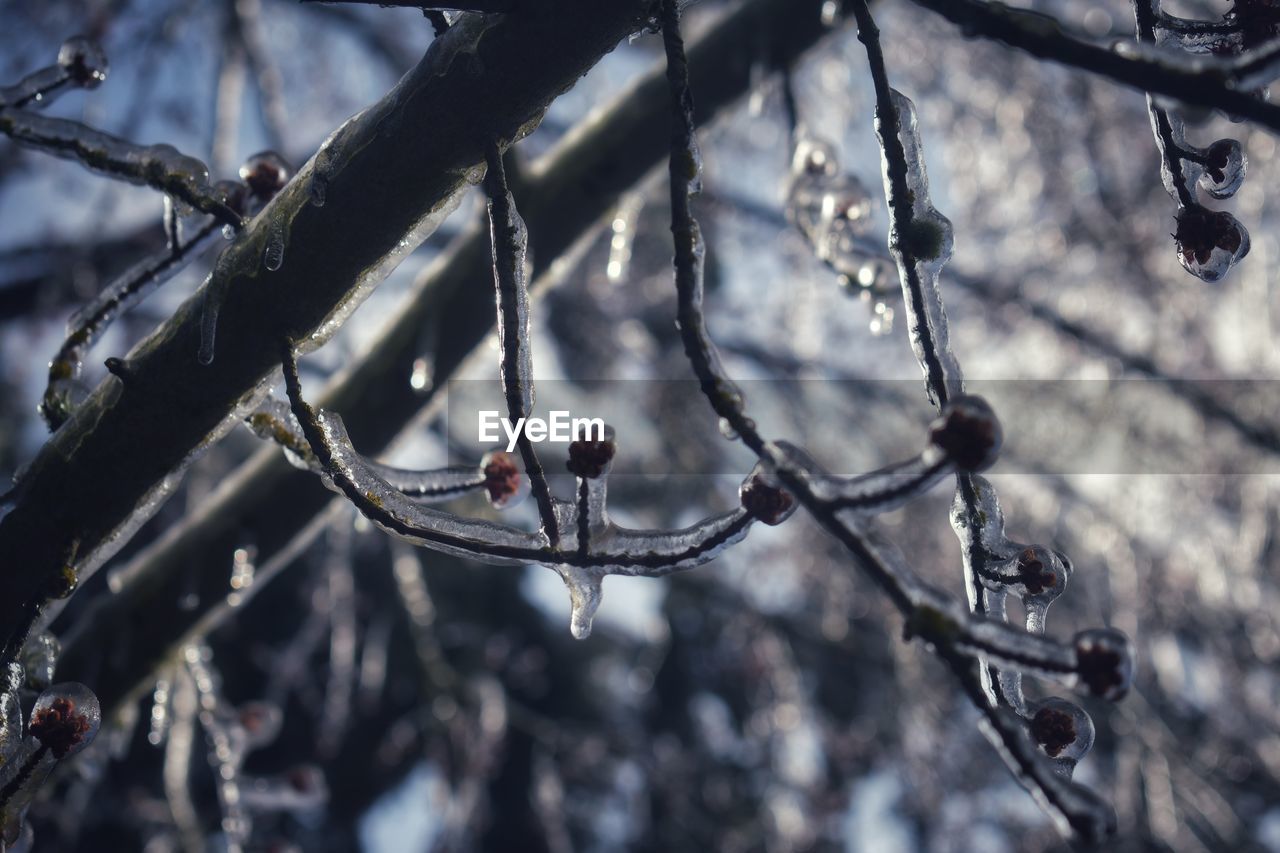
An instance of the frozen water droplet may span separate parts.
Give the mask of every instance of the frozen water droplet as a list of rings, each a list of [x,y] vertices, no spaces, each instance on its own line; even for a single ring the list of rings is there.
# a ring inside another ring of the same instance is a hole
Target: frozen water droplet
[[[223,226],[222,231],[223,237],[227,240],[233,240],[236,235],[235,229],[229,224]]]
[[[839,0],[825,0],[821,9],[821,22],[825,27],[832,28],[838,24],[841,18],[841,10]]]
[[[1058,697],[1050,697],[1043,700],[1029,703],[1028,708],[1029,729],[1033,739],[1044,753],[1051,758],[1075,764],[1091,749],[1095,738],[1095,730],[1092,720],[1084,710],[1068,700]]]
[[[267,244],[264,251],[263,262],[268,271],[278,271],[283,264],[285,247],[284,242],[283,228],[280,223],[276,222],[271,225]]]
[[[1212,197],[1218,199],[1228,198],[1235,194],[1243,182],[1247,165],[1247,159],[1239,142],[1234,139],[1222,139],[1213,143],[1205,152],[1203,165],[1204,171],[1199,175],[1198,183]]]
[[[602,600],[602,577],[578,567],[566,566],[560,568],[561,576],[569,590],[571,610],[570,630],[575,639],[586,639],[592,631],[594,617]]]
[[[467,171],[465,175],[465,179],[469,185],[479,185],[482,181],[484,177],[485,171],[482,167],[478,167],[478,166]]]
[[[21,658],[26,677],[26,685],[33,690],[45,690],[52,682],[61,648],[59,641],[52,633],[42,632],[30,638],[22,648]]]
[[[718,422],[718,427],[720,432],[723,437],[731,441],[737,441],[740,437],[738,433],[727,418],[720,418]]]
[[[83,36],[77,36],[69,39],[61,45],[58,56],[58,63],[64,70],[75,84],[87,89],[93,89],[100,85],[108,76],[109,64],[105,53],[97,42]]]
[[[1175,237],[1179,261],[1188,272],[1207,282],[1215,282],[1221,279],[1231,268],[1248,254],[1250,247],[1248,230],[1232,215],[1224,211],[1210,211],[1198,205],[1181,208],[1177,215]]]
[[[39,696],[32,710],[28,729],[30,734],[53,753],[56,758],[61,759],[80,751],[92,742],[101,725],[101,711],[97,697],[87,686],[76,682],[66,682],[49,687]]]

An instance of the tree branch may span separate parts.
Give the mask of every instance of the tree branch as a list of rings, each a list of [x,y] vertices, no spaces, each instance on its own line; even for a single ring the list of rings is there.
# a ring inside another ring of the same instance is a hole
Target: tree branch
[[[16,489],[16,505],[0,522],[0,639],[9,655],[17,648],[24,610],[47,597],[50,583],[62,575],[75,545],[73,568],[83,574],[102,564],[161,502],[190,458],[237,423],[236,413],[257,398],[278,367],[278,342],[285,336],[315,346],[329,336],[372,286],[404,256],[406,241],[416,244],[463,188],[491,139],[514,140],[538,121],[548,103],[622,39],[644,25],[646,4],[637,0],[602,5],[594,0],[557,0],[543,4],[537,14],[465,19],[432,45],[419,65],[379,102],[343,126],[336,137],[342,149],[326,175],[328,210],[316,204],[309,189],[314,164],[305,166],[221,258],[211,282],[128,357],[128,383],[111,377],[41,451]],[[220,285],[227,292],[219,323],[236,337],[207,368],[197,361],[203,291]],[[277,241],[290,250],[276,271],[263,261],[264,250]],[[453,61],[465,54],[481,61]]]
[[[979,0],[912,0],[917,4],[938,14],[960,27],[965,34],[999,41],[1035,56],[1078,68],[1153,94],[1167,96],[1193,105],[1220,110],[1255,122],[1273,133],[1280,134],[1280,105],[1272,104],[1231,86],[1232,77],[1229,69],[1210,67],[1199,70],[1185,70],[1141,56],[1128,56],[1072,36],[1064,31],[1057,20],[1049,16],[1010,7],[1002,3]]]
[[[234,611],[225,606],[227,565],[234,549],[248,539],[255,543],[264,562],[276,554],[295,553],[323,527],[312,520],[335,500],[312,474],[295,469],[272,447],[251,458],[191,515],[117,572],[119,593],[99,600],[81,616],[60,660],[60,675],[75,673],[94,683],[105,708],[119,707],[190,636],[230,618]],[[346,413],[346,426],[369,452],[388,445],[424,407],[433,412],[443,402],[437,390],[493,329],[493,291],[473,285],[491,275],[487,229],[477,227],[459,238],[414,286],[413,294],[370,351],[336,378],[319,404]],[[523,212],[541,269],[550,268],[612,209],[619,197],[667,155],[668,90],[661,65],[619,95],[611,106],[570,133],[529,175],[523,187]],[[705,119],[735,100],[753,85],[752,67],[762,59],[776,66],[791,62],[830,31],[820,23],[821,0],[749,0],[710,29],[688,51]],[[423,327],[445,316],[434,352],[434,386],[415,391],[405,379],[423,353],[419,343]],[[130,636],[130,655],[103,655],[111,638]],[[533,294],[549,286],[550,275],[532,281]],[[760,57],[761,34],[766,35],[767,55]],[[132,618],[138,611],[150,614],[144,624]],[[263,578],[246,592],[250,596],[266,584]],[[178,600],[193,603],[187,612],[174,606]]]

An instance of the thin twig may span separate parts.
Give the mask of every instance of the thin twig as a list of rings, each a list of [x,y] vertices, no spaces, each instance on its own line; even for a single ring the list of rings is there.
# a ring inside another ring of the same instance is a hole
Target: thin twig
[[[484,186],[488,199],[493,269],[497,295],[498,335],[501,347],[500,373],[510,422],[514,424],[531,416],[534,397],[526,269],[527,231],[508,187],[500,147],[494,141],[486,149],[486,171]],[[517,442],[539,513],[543,531],[553,549],[559,546],[559,534],[551,495],[543,468],[533,444],[525,430],[520,430]]]

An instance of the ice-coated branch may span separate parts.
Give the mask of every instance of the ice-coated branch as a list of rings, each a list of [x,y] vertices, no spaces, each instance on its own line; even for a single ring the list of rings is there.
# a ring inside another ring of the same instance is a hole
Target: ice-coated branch
[[[445,502],[466,494],[485,491],[494,507],[503,508],[514,505],[522,494],[522,478],[518,467],[506,453],[495,451],[485,455],[478,465],[460,465],[428,470],[406,469],[365,460],[368,470],[396,490],[420,503]],[[259,438],[276,443],[285,450],[291,462],[316,473],[323,473],[324,469],[312,451],[288,404],[269,395],[246,420],[246,424]]]
[[[1273,133],[1280,133],[1280,106],[1259,99],[1249,92],[1234,86],[1232,80],[1218,69],[1188,70],[1142,55],[1127,55],[1086,41],[1065,32],[1057,20],[1051,16],[986,0],[912,0],[917,4],[946,18],[969,35],[997,40],[1037,57],[1065,64],[1156,95],[1162,95],[1190,104],[1223,111],[1255,122]]]
[[[1190,273],[1207,282],[1217,282],[1250,251],[1250,237],[1244,226],[1229,212],[1208,210],[1199,203],[1196,190],[1201,187],[1215,200],[1233,196],[1243,182],[1247,163],[1241,144],[1235,139],[1220,139],[1204,150],[1186,143],[1183,122],[1149,96],[1147,100],[1155,139],[1161,158],[1161,172],[1164,185],[1178,206],[1174,237],[1180,264]],[[1158,0],[1133,0],[1139,46],[1155,46],[1160,13]]]
[[[122,591],[90,610],[62,657],[68,674],[94,675],[105,707],[117,709],[126,696],[153,685],[152,671],[177,655],[190,635],[191,619],[209,627],[224,623],[239,611],[226,606],[226,558],[248,538],[258,544],[261,563],[280,564],[312,541],[333,509],[330,492],[314,488],[313,478],[292,472],[280,452],[265,448],[224,481],[215,498],[190,513],[118,571]],[[492,292],[467,286],[491,273],[488,229],[472,228],[414,282],[409,298],[368,350],[325,391],[325,404],[345,411],[348,425],[380,451],[425,407],[438,411],[444,379],[493,332]],[[595,118],[564,138],[526,178],[522,210],[544,270],[570,250],[668,151],[669,94],[662,66],[655,65],[611,101]],[[790,63],[831,30],[820,22],[821,0],[748,0],[725,14],[689,45],[692,76],[700,85],[700,108],[708,117],[729,105],[759,79],[750,69],[760,49],[752,34],[769,32],[772,58]],[[585,44],[581,41],[565,42],[566,30],[614,15],[596,4],[590,16],[561,16],[541,42],[526,39],[527,30],[498,54],[504,65],[509,51],[550,50],[524,67],[522,83],[533,68],[542,72]],[[436,383],[422,390],[402,381],[422,353],[419,340],[423,324],[440,315],[453,318],[432,357]],[[253,290],[255,316],[263,313],[259,298],[288,288],[290,306],[316,300],[327,278],[302,279],[296,291],[288,278]],[[147,653],[103,659],[98,652],[128,625]],[[387,207],[380,203],[345,221],[344,232],[375,219],[385,222]],[[128,506],[134,493],[117,488],[93,501],[97,513],[104,506]],[[338,157],[329,176],[328,193],[340,193],[352,171]],[[449,130],[437,124],[432,136],[415,136],[413,163],[422,164],[421,149]],[[79,458],[72,481],[131,485],[94,476]],[[488,87],[455,100],[464,105],[487,93],[508,93],[511,88]],[[241,597],[247,600],[270,584],[260,567],[258,579]],[[553,286],[558,278],[544,274],[531,282],[534,292]],[[169,432],[147,437],[148,456],[153,456]],[[266,370],[278,369],[278,346],[270,340]],[[323,267],[350,266],[346,255],[325,257]],[[143,626],[129,616],[139,607],[154,615]],[[182,406],[207,406],[211,399],[207,391]],[[316,251],[332,244],[332,239],[307,239]],[[167,351],[167,359],[182,356],[184,344]],[[121,467],[117,443],[110,470]],[[248,340],[229,356],[239,362]],[[66,496],[69,487],[54,483],[55,493]],[[223,354],[218,363],[225,370],[233,363]],[[130,408],[148,398],[124,398]],[[385,165],[387,154],[379,140],[379,160]],[[472,80],[462,76],[458,85],[465,90]],[[501,114],[505,108],[486,109],[485,115]],[[293,276],[288,265],[276,276]],[[358,193],[344,207],[363,200]]]
[[[367,294],[439,223],[451,201],[464,192],[490,138],[514,139],[536,125],[547,105],[609,50],[645,24],[647,3],[624,0],[604,6],[587,0],[543,0],[537,13],[463,17],[443,38],[433,41],[420,62],[391,91],[341,127],[342,151],[328,176],[326,207],[315,207],[307,190],[312,168],[308,163],[271,203],[271,215],[255,217],[224,253],[223,272],[234,280],[221,307],[220,326],[237,328],[236,345],[223,350],[214,364],[203,368],[197,361],[202,293],[197,294],[128,355],[128,389],[113,379],[100,387],[32,460],[0,521],[0,552],[8,557],[0,569],[0,659],[15,654],[21,629],[67,566],[67,554],[79,553],[73,568],[83,579],[110,558],[163,502],[193,459],[233,428],[267,391],[266,381],[279,369],[279,341],[284,334],[313,348],[331,336]],[[276,224],[283,230],[291,259],[275,272],[263,273],[263,253]],[[191,612],[174,611],[149,628],[159,634],[188,623],[153,649],[168,649],[189,630]],[[210,592],[217,574],[218,598],[203,605],[218,609],[226,595],[224,567],[200,582]],[[290,506],[290,514],[305,527],[316,510],[311,498]],[[469,322],[451,330],[467,340],[475,334],[467,287],[461,297]],[[487,300],[481,334],[487,331],[493,303]],[[398,428],[406,415],[391,415],[386,428]],[[482,66],[465,60],[476,51],[487,58]],[[153,666],[149,651],[134,660]],[[586,192],[574,182],[574,202]],[[423,397],[411,391],[415,411]]]
[[[79,310],[69,321],[66,338],[50,363],[48,385],[40,405],[40,412],[51,430],[57,430],[70,416],[77,402],[73,398],[84,358],[117,316],[127,311],[205,252],[221,238],[222,225],[214,218],[201,225],[186,241],[181,241],[174,227],[176,220],[166,219],[169,245],[162,251],[139,262],[109,284],[88,304]]]
[[[742,485],[739,508],[707,517],[692,526],[678,530],[634,530],[615,525],[608,519],[603,481],[608,471],[615,447],[611,436],[603,441],[582,441],[571,443],[568,469],[578,477],[578,502],[552,501],[559,540],[576,542],[572,549],[549,545],[547,536],[488,521],[465,518],[420,505],[386,480],[354,449],[339,416],[314,409],[303,398],[293,346],[286,342],[282,348],[282,365],[291,408],[327,484],[350,501],[366,517],[390,533],[425,548],[494,565],[539,564],[556,570],[569,589],[572,608],[571,628],[575,638],[586,638],[601,600],[603,577],[612,574],[658,577],[707,563],[746,535],[754,520],[777,525],[790,514],[792,500],[757,468]]]
[[[837,500],[843,496],[855,502],[892,501],[895,484],[911,490],[927,480],[940,455],[966,474],[992,465],[1000,443],[999,424],[984,401],[963,395],[959,371],[946,345],[945,318],[935,284],[938,262],[925,269],[933,305],[925,303],[926,287],[917,284],[918,332],[913,336],[931,394],[944,415],[930,437],[934,448],[915,467],[843,482],[824,474],[794,447],[762,440],[737,399],[731,407],[719,396],[706,332],[698,297],[699,241],[688,203],[696,171],[681,167],[696,162],[689,94],[678,30],[677,3],[667,0],[661,10],[675,123],[671,155],[671,197],[676,276],[686,353],[713,408],[726,419],[731,414],[751,428],[742,437],[760,458],[765,471],[841,543],[907,619],[907,633],[922,636],[950,666],[973,701],[990,720],[996,743],[1016,774],[1068,832],[1095,841],[1115,827],[1111,810],[1093,795],[1060,778],[1031,743],[1027,726],[1020,719],[1004,720],[976,675],[982,661],[993,658],[1006,666],[1072,684],[1084,684],[1093,694],[1118,699],[1127,688],[1132,658],[1123,635],[1108,631],[1079,634],[1071,647],[1008,627],[1003,621],[954,607],[946,598],[920,582],[891,547],[866,526],[866,513],[841,511]],[[912,115],[908,127],[900,127],[898,113],[911,105],[889,89],[873,21],[864,3],[855,5],[860,33],[872,62],[877,94],[878,129],[885,151],[886,186],[896,232],[890,243],[902,259],[935,261],[949,250],[949,228],[929,204]],[[1046,755],[1058,755],[1069,745],[1082,743],[1082,728],[1069,740],[1035,737]],[[1064,733],[1063,713],[1047,710],[1053,732]],[[911,299],[908,273],[916,263],[903,263],[904,290]],[[686,329],[686,318],[697,321],[692,333]]]
[[[243,226],[243,219],[210,184],[207,166],[198,159],[182,154],[172,146],[165,144],[141,146],[71,120],[45,117],[24,110],[4,109],[0,111],[0,131],[18,143],[79,163],[94,172],[160,191],[197,210],[215,217],[224,224],[238,230]]]
[[[661,0],[661,20],[673,119],[669,167],[672,217],[671,224],[675,250],[674,271],[678,302],[677,320],[684,349],[702,390],[716,413],[753,451],[760,453],[765,445],[754,424],[744,413],[742,393],[728,377],[707,331],[703,306],[705,248],[698,223],[692,214],[691,197],[701,191],[701,159],[695,134],[688,62],[679,28],[680,10],[678,0]]]
[[[526,257],[528,232],[507,184],[501,149],[494,141],[485,148],[486,170],[484,185],[487,196],[492,252],[493,271],[497,295],[497,327],[500,350],[500,375],[510,421],[515,424],[531,415],[534,402]],[[517,437],[517,443],[538,509],[543,531],[553,549],[559,545],[559,533],[550,492],[542,466],[533,443],[522,430]]]
[[[108,58],[96,42],[81,35],[69,39],[61,45],[55,64],[30,73],[15,85],[0,88],[0,109],[42,108],[48,106],[63,93],[73,88],[94,89],[106,80],[109,69]]]
[[[889,249],[899,266],[910,340],[923,369],[931,399],[941,408],[952,396],[963,393],[963,379],[958,362],[950,348],[946,316],[938,286],[938,275],[952,253],[952,224],[931,205],[925,168],[919,145],[914,107],[910,100],[890,88],[876,25],[863,1],[857,0],[851,5],[858,25],[858,38],[866,48],[875,94],[876,133],[881,147],[886,199],[890,213]]]

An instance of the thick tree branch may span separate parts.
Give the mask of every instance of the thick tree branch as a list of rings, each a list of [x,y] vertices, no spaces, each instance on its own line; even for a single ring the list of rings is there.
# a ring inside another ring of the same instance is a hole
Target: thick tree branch
[[[240,468],[190,516],[118,572],[121,592],[95,603],[80,619],[60,661],[60,677],[74,674],[94,684],[105,708],[118,707],[190,635],[192,619],[204,617],[203,631],[232,615],[225,605],[227,564],[235,547],[252,540],[262,557],[293,550],[321,527],[310,523],[334,498],[311,474],[291,467],[276,448],[267,448]],[[371,452],[390,443],[422,408],[439,406],[441,385],[493,329],[493,290],[475,285],[491,277],[488,230],[478,227],[461,237],[416,284],[408,303],[367,354],[337,377],[319,404],[342,412],[354,438]],[[608,214],[621,196],[665,157],[668,147],[668,90],[661,65],[574,131],[524,180],[522,210],[540,269],[547,270]],[[691,45],[688,57],[704,120],[746,92],[753,83],[752,67],[762,60],[775,66],[789,64],[827,32],[820,21],[821,0],[749,0]],[[416,391],[407,380],[416,358],[434,356],[434,386]],[[434,353],[424,353],[419,343],[428,323],[440,324]],[[130,653],[116,655],[111,646],[126,636]],[[548,286],[550,275],[531,282],[534,294]],[[174,606],[181,599],[195,604],[185,612]],[[132,618],[137,611],[150,614],[144,625]]]
[[[220,319],[226,345],[208,367],[197,362],[203,290],[129,355],[127,384],[110,378],[43,449],[19,484],[16,505],[0,522],[0,642],[13,653],[26,610],[45,597],[72,557],[79,572],[90,571],[111,554],[164,497],[175,477],[198,450],[233,426],[237,409],[252,401],[278,366],[278,342],[285,336],[316,345],[332,332],[361,298],[406,252],[405,241],[425,238],[424,226],[467,186],[466,175],[483,161],[484,146],[492,139],[513,140],[536,124],[548,103],[617,43],[643,25],[647,5],[639,0],[602,4],[594,0],[552,0],[533,14],[463,20],[432,45],[423,60],[381,101],[342,127],[334,141],[342,147],[325,175],[327,205],[319,206],[310,190],[314,163],[304,167],[220,260],[209,288],[219,286],[227,292]],[[277,240],[286,254],[277,269],[263,259],[264,249]]]

